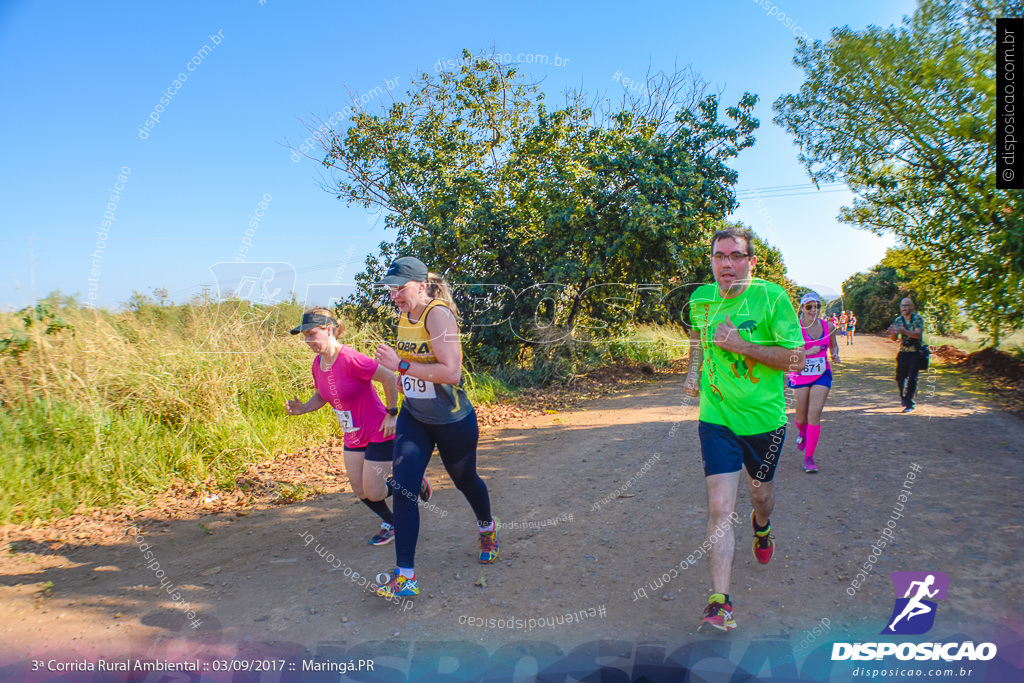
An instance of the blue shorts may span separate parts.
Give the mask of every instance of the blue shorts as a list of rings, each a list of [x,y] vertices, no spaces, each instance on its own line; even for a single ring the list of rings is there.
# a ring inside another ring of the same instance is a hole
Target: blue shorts
[[[832,381],[832,374],[830,369],[826,369],[826,371],[819,377],[809,384],[795,385],[787,378],[786,384],[788,388],[796,389],[813,386],[824,386],[831,389]]]
[[[372,462],[393,462],[394,438],[383,442],[370,442],[366,446],[354,448],[344,447],[345,451],[365,453],[364,460]]]
[[[737,435],[725,426],[699,421],[698,430],[705,476],[737,472],[745,466],[748,474],[751,478],[762,482],[772,482],[776,465],[783,446],[786,428],[785,423],[773,431],[767,433],[744,436]]]

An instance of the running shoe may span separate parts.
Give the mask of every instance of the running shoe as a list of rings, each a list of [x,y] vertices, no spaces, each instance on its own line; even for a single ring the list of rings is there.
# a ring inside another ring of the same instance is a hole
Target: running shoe
[[[396,567],[388,583],[379,587],[376,592],[378,596],[390,599],[394,597],[408,597],[418,595],[419,591],[415,576],[411,579],[401,575]]]
[[[818,470],[814,461],[813,456],[805,456],[804,461],[804,468],[806,473],[817,473]]]
[[[424,502],[428,502],[432,495],[432,487],[428,479],[424,476],[422,480],[421,486],[419,491],[419,495],[420,499]]]
[[[481,550],[479,560],[480,563],[489,564],[493,563],[498,555],[499,551],[499,544],[498,533],[500,525],[499,518],[493,517],[494,526],[493,530],[485,532],[480,532],[480,544]]]
[[[806,444],[806,440],[804,436],[798,433],[796,440],[797,449],[801,451],[805,450]]]
[[[752,549],[755,559],[761,564],[766,564],[770,562],[773,554],[775,545],[770,534],[770,521],[769,528],[759,533],[754,526],[755,538]],[[752,527],[755,523],[755,514],[752,509],[751,516]]]
[[[905,407],[902,412],[905,413],[911,413],[915,412],[916,408],[914,407]]]
[[[716,631],[727,632],[737,626],[733,618],[733,608],[730,602],[725,602],[724,595],[715,593],[711,597],[708,606],[704,609],[703,617],[697,631],[703,633],[712,633]]]
[[[391,524],[383,522],[379,533],[373,536],[370,541],[371,545],[376,546],[380,546],[385,545],[393,541],[395,535],[394,526]]]

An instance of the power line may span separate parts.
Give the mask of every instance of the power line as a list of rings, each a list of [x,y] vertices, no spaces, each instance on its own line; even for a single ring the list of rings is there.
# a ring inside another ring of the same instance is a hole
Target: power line
[[[804,183],[791,185],[771,186],[746,190],[739,190],[736,192],[754,192],[783,190],[816,188],[820,187],[824,188],[838,186],[845,186],[845,183],[838,181],[832,181],[817,185],[813,183]]]
[[[348,265],[359,262],[363,259],[357,258],[353,259],[334,261],[311,266],[295,270],[296,275],[306,273],[332,269],[344,265]],[[194,290],[198,288],[209,287],[209,283],[203,282],[177,290],[171,293],[171,296],[182,293]],[[265,263],[263,262],[243,262],[246,263]],[[314,284],[329,284],[327,283],[311,283]]]
[[[850,190],[844,182],[829,182],[818,185],[811,183],[789,185],[773,186],[741,190],[735,192],[737,199],[748,199],[773,198],[837,192]]]
[[[849,191],[847,188],[838,188],[836,189],[798,192],[794,192],[779,194],[759,194],[741,195],[737,192],[737,199],[765,199],[796,196],[815,194],[819,194],[840,192]]]

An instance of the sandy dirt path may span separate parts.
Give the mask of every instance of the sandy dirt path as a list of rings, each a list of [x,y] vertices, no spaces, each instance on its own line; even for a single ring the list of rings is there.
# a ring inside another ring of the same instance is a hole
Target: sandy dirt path
[[[435,483],[434,510],[423,510],[416,568],[422,593],[405,610],[375,597],[349,574],[371,577],[394,566],[393,546],[370,547],[373,519],[352,494],[338,494],[240,516],[229,515],[147,524],[138,538],[113,546],[49,547],[18,542],[0,560],[0,658],[10,679],[29,680],[26,661],[83,657],[188,658],[258,654],[285,657],[372,656],[391,664],[391,673],[376,680],[421,680],[416,671],[473,678],[498,648],[554,666],[569,652],[596,661],[600,641],[612,641],[603,664],[646,661],[645,647],[655,647],[654,661],[684,648],[662,671],[669,677],[673,665],[699,667],[694,653],[707,644],[729,672],[762,645],[780,668],[795,647],[798,660],[826,641],[876,640],[894,604],[890,571],[942,571],[950,576],[949,594],[928,637],[995,641],[1016,668],[1021,665],[1022,573],[1024,422],[987,404],[963,385],[959,374],[938,364],[922,375],[917,414],[902,415],[893,377],[895,346],[878,337],[860,336],[843,354],[825,413],[816,475],[804,474],[790,429],[776,477],[775,558],[768,566],[757,565],[750,551],[749,502],[741,484],[732,592],[739,628],[723,638],[706,638],[695,633],[711,585],[705,558],[679,572],[680,563],[704,541],[706,498],[697,438],[697,404],[681,392],[681,377],[650,381],[611,397],[483,433],[479,464],[498,516],[505,522],[498,563],[479,566],[473,515],[434,457],[427,473]],[[852,597],[847,591],[894,510],[915,463],[918,470],[890,543]],[[142,543],[196,614],[194,628],[143,558]],[[486,620],[510,618],[524,628],[492,628]],[[829,679],[825,669],[809,679]]]

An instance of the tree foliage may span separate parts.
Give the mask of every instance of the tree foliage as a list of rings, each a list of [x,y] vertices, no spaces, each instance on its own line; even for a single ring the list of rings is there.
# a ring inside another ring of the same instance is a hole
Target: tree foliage
[[[732,188],[737,174],[726,163],[753,142],[755,96],[747,94],[725,112],[732,124],[719,122],[719,101],[691,71],[652,77],[647,101],[627,94],[618,108],[587,103],[584,93],[569,91],[564,106],[550,110],[536,84],[526,82],[512,66],[466,52],[462,70],[414,78],[412,90],[380,116],[360,111],[345,130],[331,130],[323,139],[323,163],[333,175],[326,185],[340,200],[386,211],[386,227],[396,232],[393,240],[380,244],[380,253],[367,259],[366,270],[357,277],[358,293],[352,301],[359,317],[387,321],[392,309],[384,293],[372,285],[395,256],[414,255],[458,285],[457,298],[471,336],[463,343],[468,355],[493,366],[521,361],[527,343],[575,337],[602,338],[645,315],[638,285],[682,283],[708,281],[707,241],[736,203]],[[662,314],[674,305],[661,301]]]
[[[902,287],[895,268],[878,265],[868,272],[855,274],[843,282],[843,300],[846,310],[852,310],[857,319],[857,330],[871,333],[883,331],[888,327],[899,312],[899,301],[909,293]]]
[[[902,290],[911,295],[925,320],[928,331],[945,336],[956,336],[963,332],[967,325],[961,313],[959,300],[946,294],[937,279],[941,278],[940,272],[935,266],[933,253],[927,251],[903,248],[899,249],[889,249],[881,262],[882,266],[894,269]]]
[[[923,264],[929,257],[927,253],[903,249],[890,249],[879,265],[867,273],[857,273],[843,282],[843,301],[848,310],[853,310],[856,317],[858,330],[869,332],[878,332],[885,330],[899,312],[899,304],[902,299],[909,296],[925,320],[927,333],[951,336],[961,333],[965,326],[956,300],[929,293],[937,291],[928,280],[919,278]],[[933,271],[923,270],[929,277]]]
[[[906,248],[929,257],[917,261],[935,274],[916,283],[944,300],[961,300],[970,317],[996,344],[1004,333],[1024,326],[1024,219],[1021,208],[1021,191],[997,190],[994,148],[995,93],[994,44],[996,16],[1014,16],[1010,0],[921,0],[917,11],[899,27],[835,28],[829,42],[800,40],[794,60],[807,78],[798,93],[783,96],[775,103],[776,121],[796,136],[801,151],[800,158],[814,182],[843,179],[858,196],[852,206],[842,209],[840,220],[880,233],[893,233]]]

